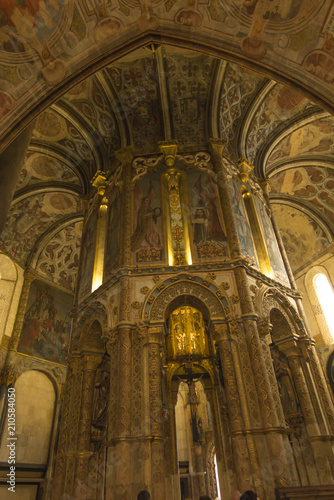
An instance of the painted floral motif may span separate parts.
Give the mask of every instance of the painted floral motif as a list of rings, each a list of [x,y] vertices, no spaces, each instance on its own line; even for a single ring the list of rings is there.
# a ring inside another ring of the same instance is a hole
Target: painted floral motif
[[[168,54],[166,62],[167,74],[167,80],[170,97],[170,103],[172,111],[174,134],[183,146],[206,145],[206,131],[205,126],[206,108],[209,88],[212,75],[212,68],[213,62],[212,58],[200,56],[192,57],[185,57],[178,54]]]
[[[254,116],[248,131],[247,138],[246,155],[250,162],[254,162],[258,150],[268,137],[271,132],[276,132],[283,128],[286,122],[309,107],[310,103],[303,95],[287,87],[277,84],[265,97],[260,104]]]
[[[41,235],[56,221],[67,215],[77,212],[77,200],[75,196],[70,194],[55,191],[51,193],[40,194],[26,198],[18,202],[13,204],[7,219],[5,227],[0,239],[0,246],[12,257],[16,260],[21,262],[25,262],[36,242]]]
[[[295,157],[299,155],[312,153],[327,154],[333,154],[334,150],[334,141],[333,137],[334,127],[334,118],[330,117],[318,120],[315,120],[309,124],[295,130],[281,141],[273,150],[268,160],[268,165],[270,165],[274,162],[283,158],[290,157]]]
[[[275,218],[280,228],[280,231],[287,254],[293,271],[297,270],[309,263],[325,250],[329,243],[328,239],[323,230],[315,220],[300,210],[289,206],[276,203],[272,203],[272,207]]]
[[[228,63],[224,76],[220,98],[219,109],[219,126],[220,136],[226,143],[227,150],[232,151],[233,143],[239,120],[246,105],[252,95],[264,80],[262,76],[247,69],[236,66]]]
[[[17,190],[27,186],[35,185],[41,182],[62,181],[66,183],[73,184],[81,186],[81,182],[77,174],[65,164],[50,156],[45,154],[33,153],[27,153],[25,164],[20,174],[20,176],[16,188]]]
[[[292,196],[297,199],[301,199],[306,200],[314,204],[315,208],[320,209],[329,219],[334,220],[334,201],[333,197],[334,181],[334,169],[311,166],[304,166],[306,167],[292,168],[275,175],[269,180],[272,187],[272,193],[280,193]]]
[[[36,270],[42,275],[44,275],[54,282],[73,291],[75,287],[79,261],[81,239],[82,233],[82,222],[78,222],[67,226],[60,231],[50,240],[41,253],[36,264]]]

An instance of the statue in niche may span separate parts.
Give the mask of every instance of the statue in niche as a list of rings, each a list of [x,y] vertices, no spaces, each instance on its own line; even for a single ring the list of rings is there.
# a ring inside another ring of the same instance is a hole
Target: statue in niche
[[[98,369],[96,374],[95,381],[94,401],[93,406],[93,415],[92,422],[95,427],[106,427],[107,407],[108,403],[110,380],[110,372],[109,365],[105,359]]]
[[[277,348],[272,349],[272,356],[276,378],[277,379],[279,391],[284,412],[285,415],[293,414],[294,413],[298,413],[298,406],[297,399],[291,376],[291,372],[287,362]]]
[[[193,444],[202,444],[202,432],[203,434],[202,425],[202,421],[198,414],[198,407],[199,403],[197,394],[196,389],[195,382],[192,380],[188,381],[189,393],[189,398],[191,414],[191,424],[193,439]]]

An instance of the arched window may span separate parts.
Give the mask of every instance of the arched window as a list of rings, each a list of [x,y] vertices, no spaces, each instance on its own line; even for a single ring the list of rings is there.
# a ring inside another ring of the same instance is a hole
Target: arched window
[[[319,301],[329,329],[334,341],[334,306],[333,308],[334,300],[334,294],[333,289],[326,275],[322,273],[318,273],[314,278],[314,284],[317,295]]]

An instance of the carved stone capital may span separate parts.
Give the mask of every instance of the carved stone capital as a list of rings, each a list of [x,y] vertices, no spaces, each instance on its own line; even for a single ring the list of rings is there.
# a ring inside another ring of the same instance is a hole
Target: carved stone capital
[[[163,335],[163,331],[161,326],[149,326],[148,329],[148,341],[150,344],[155,343],[161,344],[162,342]]]
[[[136,334],[139,339],[142,340],[146,339],[147,335],[148,329],[147,325],[142,321],[138,321],[136,324]]]
[[[127,147],[121,149],[115,152],[115,155],[118,160],[122,163],[122,165],[128,164],[130,163],[131,164],[134,154],[133,148],[131,146],[127,146]]]
[[[225,323],[217,323],[212,326],[212,328],[210,332],[211,335],[213,340],[218,343],[221,341],[228,340],[228,325]]]
[[[83,367],[84,371],[88,370],[87,371],[91,370],[95,371],[100,362],[101,362],[102,356],[94,355],[88,354],[90,355],[84,355],[83,360]]]
[[[174,140],[175,141],[163,141],[159,142],[159,147],[164,156],[166,165],[169,167],[173,166],[175,162],[175,159],[178,147],[178,141]]]
[[[209,150],[212,154],[222,156],[224,150],[226,145],[224,141],[222,139],[210,138],[209,141]]]
[[[260,337],[264,337],[268,334],[270,334],[272,327],[269,317],[261,317],[263,318],[259,318],[257,324]]]
[[[240,158],[238,163],[239,171],[239,176],[242,182],[244,183],[248,181],[250,173],[254,168],[254,167],[246,158],[242,157],[243,158]]]

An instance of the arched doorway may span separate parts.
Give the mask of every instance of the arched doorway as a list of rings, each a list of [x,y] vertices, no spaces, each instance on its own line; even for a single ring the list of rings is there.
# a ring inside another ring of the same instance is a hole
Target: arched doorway
[[[221,447],[220,443],[216,443],[217,439],[217,426],[220,418],[217,409],[217,381],[216,368],[213,360],[214,348],[209,339],[206,332],[206,325],[203,315],[198,308],[188,305],[182,305],[173,310],[167,319],[167,371],[169,372],[167,389],[174,408],[173,415],[173,426],[175,430],[174,460],[179,479],[180,496],[181,500],[197,499],[201,495],[210,495],[216,499],[219,485],[212,459],[212,448]]]

